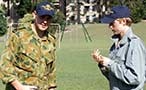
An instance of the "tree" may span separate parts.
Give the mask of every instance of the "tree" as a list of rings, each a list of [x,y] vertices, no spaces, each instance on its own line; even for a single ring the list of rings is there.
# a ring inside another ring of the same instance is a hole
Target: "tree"
[[[31,15],[27,14],[31,12],[32,12],[32,11],[36,4],[42,1],[45,1],[43,0],[33,0],[33,2],[30,1],[32,0],[20,0],[20,4],[16,7],[15,8],[17,9],[17,13],[21,16],[21,18],[19,21],[21,22],[25,22],[29,20],[31,21],[31,17],[32,19]],[[56,11],[55,15],[52,22],[55,23],[57,23],[61,25],[61,28],[63,28],[65,24],[65,17],[63,13],[63,12],[56,10],[58,9],[54,7]],[[55,2],[55,0],[47,0],[50,2]],[[22,18],[23,17],[25,17],[23,16],[28,17],[26,18]],[[28,18],[29,18],[30,19],[26,19]]]
[[[146,6],[146,0],[143,0],[143,19],[146,19],[146,8],[145,10]]]
[[[21,18],[22,17],[27,13],[30,13],[32,9],[32,5],[33,6],[31,2],[31,0],[20,0],[20,4],[14,8],[18,9],[17,10],[17,12]]]
[[[25,14],[32,12],[32,10],[34,9],[35,5],[38,3],[45,0],[33,0],[33,1],[32,0],[14,0],[15,2],[19,2],[20,4],[17,6],[15,5],[16,6],[15,8],[17,9],[17,12],[20,15],[20,17],[23,17]],[[52,2],[56,0],[48,0],[49,2]],[[46,0],[47,1],[47,0]],[[15,3],[14,3],[15,4]]]
[[[129,6],[129,7],[131,11],[131,17],[134,22],[135,23],[139,22],[143,19],[144,9],[144,5],[142,1],[143,0],[131,0],[133,1],[129,0],[126,0],[125,3],[125,5]]]
[[[146,9],[145,11],[146,5],[146,0],[111,0],[110,4],[111,2],[111,6],[120,5],[124,5],[129,7],[131,11],[131,17],[134,23],[140,22],[143,18],[146,18]]]
[[[6,34],[7,32],[7,23],[4,10],[3,9],[1,5],[0,8],[0,36],[2,36]]]

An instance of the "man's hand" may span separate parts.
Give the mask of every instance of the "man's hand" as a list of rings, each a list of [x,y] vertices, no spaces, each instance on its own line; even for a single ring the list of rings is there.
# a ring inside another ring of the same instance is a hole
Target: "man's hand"
[[[39,89],[35,86],[26,85],[22,85],[18,80],[15,80],[11,83],[16,90],[36,90]]]
[[[35,86],[23,85],[23,89],[24,88],[23,90],[38,90],[39,89]]]
[[[52,89],[48,89],[51,90],[55,90],[55,88],[50,88]]]

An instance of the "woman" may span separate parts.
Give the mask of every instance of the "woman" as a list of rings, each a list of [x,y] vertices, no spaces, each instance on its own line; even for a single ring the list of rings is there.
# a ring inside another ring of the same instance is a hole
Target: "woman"
[[[111,46],[109,54],[109,58],[106,57],[101,55],[98,49],[93,52],[92,55],[94,59],[98,64],[99,67],[103,74],[109,81],[110,86],[110,90],[143,90],[143,88],[145,80],[145,72],[146,54],[146,50],[144,45],[140,38],[133,33],[131,27],[132,21],[130,17],[130,11],[127,7],[123,6],[116,6],[111,9],[112,11],[112,13],[103,17],[101,20],[101,23],[107,23],[109,24],[109,28],[112,30],[113,34],[112,38],[114,41],[113,45]]]

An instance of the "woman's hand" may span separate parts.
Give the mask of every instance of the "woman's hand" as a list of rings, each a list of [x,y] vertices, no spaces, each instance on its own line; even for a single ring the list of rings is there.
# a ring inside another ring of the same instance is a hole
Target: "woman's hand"
[[[94,60],[104,66],[108,66],[107,65],[111,60],[108,58],[101,55],[99,50],[98,49],[92,52],[94,53],[91,54]]]
[[[99,63],[103,62],[102,55],[100,55],[100,51],[97,49],[95,50],[94,50],[92,54],[91,54],[94,60]]]

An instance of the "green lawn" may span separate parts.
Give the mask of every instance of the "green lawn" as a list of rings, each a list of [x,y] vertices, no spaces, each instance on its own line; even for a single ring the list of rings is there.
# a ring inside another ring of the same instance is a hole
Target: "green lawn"
[[[107,25],[101,24],[87,24],[86,27],[92,39],[92,42],[87,42],[85,39],[82,26],[80,25],[73,25],[68,27],[69,31],[64,33],[63,41],[60,44],[60,49],[58,46],[57,51],[57,79],[58,89],[56,90],[109,90],[108,83],[108,81],[103,76],[99,70],[96,63],[93,60],[91,56],[92,51],[97,48],[99,48],[102,54],[106,56],[108,55],[108,50],[112,42],[110,38],[110,37],[112,34]],[[146,23],[141,23],[133,25],[134,32],[143,39],[146,44]],[[3,44],[0,44],[1,48],[3,48]]]
[[[103,77],[97,66],[97,65],[93,60],[91,56],[92,51],[97,48],[101,49],[101,53],[107,56],[108,54],[108,50],[112,42],[110,38],[111,34],[112,34],[107,25],[99,24],[87,24],[86,26],[92,39],[92,42],[86,42],[84,35],[82,30],[83,30],[82,26],[80,25],[69,26],[68,28],[72,29],[71,30],[71,31],[65,33],[63,40],[61,43],[60,49],[59,47],[57,50],[57,75],[58,89],[56,90],[109,90],[108,88],[108,84],[107,80]],[[146,44],[146,23],[138,23],[140,24],[133,25],[133,31],[145,41]]]

